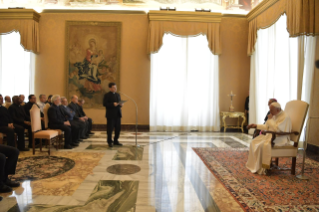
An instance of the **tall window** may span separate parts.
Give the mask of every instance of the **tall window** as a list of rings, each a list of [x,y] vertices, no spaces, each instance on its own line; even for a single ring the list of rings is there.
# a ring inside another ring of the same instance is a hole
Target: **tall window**
[[[163,37],[163,45],[158,53],[151,55],[151,71],[150,94],[150,127],[152,131],[188,131],[192,130],[207,131],[219,131],[219,111],[218,56],[212,54],[208,46],[207,37],[202,35],[195,37],[182,38],[167,34]]]
[[[0,92],[2,95],[6,95],[10,96],[23,94],[27,96],[31,93],[33,93],[33,77],[34,61],[34,57],[33,53],[26,52],[20,44],[20,35],[18,32],[14,32],[6,35],[0,35]]]
[[[315,44],[316,38],[307,36],[295,38],[289,38],[286,25],[287,21],[286,15],[283,15],[275,24],[268,28],[258,30],[257,37],[257,41],[255,45],[255,51],[251,58],[250,94],[250,123],[263,123],[266,114],[269,109],[267,105],[269,98],[276,98],[284,110],[287,101],[296,100],[297,98],[298,70],[298,57],[303,56],[305,61],[303,71],[303,76],[302,95],[301,100],[305,101],[309,103],[310,99],[311,85],[314,68]],[[298,48],[301,44],[300,40],[305,40],[302,43],[304,50],[300,51],[301,47]],[[300,139],[304,140],[304,134],[302,134]]]

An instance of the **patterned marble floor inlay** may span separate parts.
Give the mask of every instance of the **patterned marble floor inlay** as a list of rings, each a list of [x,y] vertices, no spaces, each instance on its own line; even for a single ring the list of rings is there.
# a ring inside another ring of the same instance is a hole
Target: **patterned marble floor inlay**
[[[106,171],[113,174],[120,175],[127,175],[134,174],[140,171],[142,169],[139,166],[130,164],[117,164],[115,165],[109,166]]]
[[[71,150],[52,150],[51,163],[43,161],[38,164],[31,164],[40,157],[48,158],[47,152],[38,152],[33,156],[32,151],[20,153],[17,174],[22,176],[21,169],[25,173],[33,168],[29,178],[47,176],[52,172],[59,174],[44,179],[32,180],[24,180],[20,186],[10,193],[0,194],[4,198],[0,203],[0,212],[14,211],[45,212],[84,212],[88,211],[97,212],[111,211],[136,212],[214,212],[271,211],[277,212],[288,211],[319,211],[318,198],[318,163],[308,158],[319,161],[317,154],[309,154],[306,160],[305,175],[310,177],[310,181],[301,181],[287,172],[276,172],[270,177],[251,174],[245,167],[249,147],[252,137],[244,133],[202,132],[138,132],[137,141],[141,146],[135,148],[135,132],[121,132],[119,141],[125,145],[111,148],[106,144],[106,132],[95,132],[95,135],[81,142],[78,147]],[[52,161],[56,157],[66,158],[75,162],[74,168],[67,170],[72,164],[65,165],[63,161]],[[298,157],[296,174],[300,174],[300,156]],[[286,164],[289,168],[290,160],[280,160],[280,164]],[[196,153],[193,148],[201,151]],[[31,163],[26,161],[32,159]],[[31,159],[22,159],[27,157]]]
[[[136,212],[135,204],[137,199],[137,195],[139,182],[137,181],[121,181],[105,180],[101,180],[95,187],[93,191],[84,205],[78,206],[72,206],[62,205],[60,206],[52,205],[30,204],[22,210],[29,212],[61,212],[65,211],[70,212],[90,211],[95,212]],[[15,211],[19,208],[16,205],[8,212]]]
[[[144,147],[142,146],[138,146],[138,147],[130,145],[117,146],[109,147],[108,145],[98,144],[92,144],[85,149],[90,150],[117,150],[117,153],[114,155],[113,160],[142,160],[143,158],[143,153]]]
[[[12,176],[12,180],[13,179],[17,181],[31,180],[36,180],[50,178],[64,173],[72,169],[75,165],[75,161],[71,159],[63,157],[51,156],[36,156],[34,157],[29,157],[19,158],[16,170],[16,174]]]

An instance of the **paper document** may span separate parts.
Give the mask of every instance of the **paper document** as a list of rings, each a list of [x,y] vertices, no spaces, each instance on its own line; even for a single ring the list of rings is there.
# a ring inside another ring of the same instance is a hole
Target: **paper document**
[[[122,104],[128,101],[126,100],[121,100],[123,101],[119,101],[118,104]]]

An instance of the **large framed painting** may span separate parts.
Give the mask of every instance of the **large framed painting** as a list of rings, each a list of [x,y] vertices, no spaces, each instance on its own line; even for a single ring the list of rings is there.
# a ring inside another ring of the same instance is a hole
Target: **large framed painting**
[[[108,84],[111,82],[115,82],[119,88],[120,86],[120,62],[121,40],[121,22],[103,22],[81,21],[66,21],[66,55],[67,89],[68,100],[74,95],[76,95],[86,101],[84,107],[91,108],[103,108],[103,97],[106,92],[108,92]]]

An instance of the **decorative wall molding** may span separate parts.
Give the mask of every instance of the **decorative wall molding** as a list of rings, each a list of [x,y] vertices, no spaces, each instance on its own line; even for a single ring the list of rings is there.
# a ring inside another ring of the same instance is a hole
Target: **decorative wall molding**
[[[137,15],[141,14],[142,15],[146,15],[146,13],[145,11],[131,10],[76,10],[58,9],[46,9],[41,12],[42,13],[92,13],[97,14],[95,13],[104,14],[127,14],[125,15],[132,14]]]
[[[222,15],[221,13],[201,12],[191,12],[171,11],[149,11],[148,16],[150,21],[168,21],[189,22],[201,22],[216,23],[220,23],[221,21]]]
[[[37,22],[39,22],[40,16],[41,15],[32,9],[0,9],[0,20],[7,19],[31,19]]]
[[[246,20],[247,16],[248,15],[240,14],[222,14],[222,18],[226,18],[224,17],[231,18],[245,18]]]
[[[266,10],[273,5],[279,1],[281,0],[265,0],[260,3],[246,15],[248,21],[250,21],[255,18]]]

